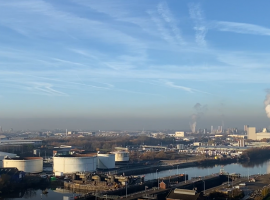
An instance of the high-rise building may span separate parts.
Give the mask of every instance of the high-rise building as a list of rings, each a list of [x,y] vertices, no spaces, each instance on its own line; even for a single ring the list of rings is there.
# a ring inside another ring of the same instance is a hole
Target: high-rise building
[[[213,133],[214,129],[213,125],[212,127],[211,125],[211,132],[209,133]]]
[[[248,139],[255,140],[257,140],[256,129],[256,127],[248,127],[247,130],[247,135]]]
[[[249,126],[248,125],[244,125],[244,132],[246,133]]]

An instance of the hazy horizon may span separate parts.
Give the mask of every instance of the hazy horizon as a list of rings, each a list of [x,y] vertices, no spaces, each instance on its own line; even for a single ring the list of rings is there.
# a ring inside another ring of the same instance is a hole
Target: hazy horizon
[[[69,0],[63,1],[43,0],[0,1],[0,59],[0,125],[5,129],[49,129],[60,128],[109,130],[116,129],[120,130],[161,129],[173,129],[177,130],[194,128],[208,128],[212,125],[217,126],[224,123],[226,127],[242,127],[246,124],[257,127],[270,127],[270,99],[264,103],[266,96],[265,90],[270,87],[269,48],[270,26],[268,22],[270,1],[263,0],[259,3],[254,1],[192,1],[185,0],[155,1],[126,1],[122,0],[104,1]],[[266,113],[268,105],[268,119]]]

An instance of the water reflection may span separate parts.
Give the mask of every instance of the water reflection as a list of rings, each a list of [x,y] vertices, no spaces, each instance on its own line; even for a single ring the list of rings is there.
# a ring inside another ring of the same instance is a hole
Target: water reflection
[[[77,195],[82,194],[82,192],[76,191],[72,191],[61,188],[56,188],[55,190],[47,189],[47,193],[44,193],[44,190],[38,189],[30,189],[22,191],[14,191],[11,193],[0,197],[0,200],[6,200],[27,199],[36,200],[45,199],[50,200],[48,199],[59,200],[63,200],[65,196],[66,197],[73,197]]]
[[[192,177],[205,176],[217,173],[219,173],[221,168],[224,168],[224,170],[230,173],[239,173],[244,176],[246,176],[254,174],[261,174],[270,173],[270,161],[268,160],[256,160],[256,161],[240,163],[236,163],[225,165],[213,165],[213,164],[195,167],[184,168],[165,170],[167,171],[158,171],[154,173],[144,174],[145,176],[145,180],[149,180],[159,178],[161,178],[178,174],[185,173],[189,175],[189,179]]]

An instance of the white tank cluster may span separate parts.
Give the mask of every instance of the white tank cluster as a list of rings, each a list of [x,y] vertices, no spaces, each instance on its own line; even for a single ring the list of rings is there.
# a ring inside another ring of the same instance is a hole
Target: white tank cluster
[[[102,169],[111,169],[115,168],[115,154],[108,154],[98,153],[97,156],[98,156],[97,159],[97,168]]]
[[[25,157],[23,158],[5,158],[3,161],[3,167],[5,168],[9,168],[13,167],[18,169],[19,171],[23,171],[26,173],[39,173],[43,171],[43,158],[41,157]]]
[[[112,154],[115,154],[115,162],[128,162],[129,160],[129,152],[125,151],[114,151],[116,152],[112,152]]]
[[[92,172],[96,171],[97,163],[97,158],[96,154],[75,154],[73,155],[57,156],[53,157],[53,172],[62,172],[65,174],[69,174],[79,172]]]

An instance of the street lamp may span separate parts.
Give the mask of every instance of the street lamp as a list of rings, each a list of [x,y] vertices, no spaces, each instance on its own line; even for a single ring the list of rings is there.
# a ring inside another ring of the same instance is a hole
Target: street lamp
[[[229,186],[229,172],[228,174],[228,188]]]
[[[178,171],[179,164],[178,166],[177,164],[177,176],[179,174]]]
[[[185,174],[184,173],[185,176],[185,184],[186,182],[186,171],[184,172]]]
[[[157,173],[158,169],[156,169],[156,179],[158,179]]]
[[[202,180],[204,184],[204,196],[205,194],[205,182],[206,181]]]
[[[126,199],[127,197],[127,180],[126,182]]]

